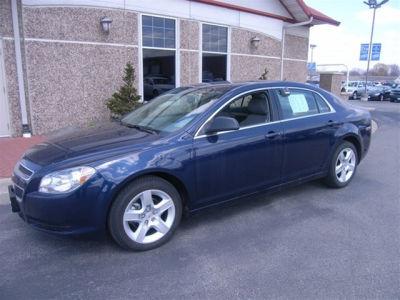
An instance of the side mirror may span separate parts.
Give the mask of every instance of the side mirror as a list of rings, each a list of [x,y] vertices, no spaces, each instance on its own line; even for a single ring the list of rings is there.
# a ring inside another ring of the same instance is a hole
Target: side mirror
[[[237,130],[240,128],[239,124],[237,120],[231,117],[228,117],[220,116],[215,118],[214,118],[208,126],[206,130],[206,134],[210,134],[218,132],[222,132],[226,131]]]

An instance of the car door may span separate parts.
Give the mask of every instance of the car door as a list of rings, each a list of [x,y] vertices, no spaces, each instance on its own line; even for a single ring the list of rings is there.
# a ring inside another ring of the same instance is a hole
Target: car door
[[[277,101],[283,126],[284,136],[284,151],[282,178],[284,182],[290,181],[304,177],[310,176],[321,172],[326,165],[327,159],[334,141],[334,134],[338,125],[335,117],[334,110],[322,96],[310,90],[293,88],[282,90],[275,90],[275,94]]]
[[[266,91],[259,91],[238,97],[231,101],[214,116],[227,116],[235,118],[241,127],[237,130],[208,135],[200,130],[194,140],[194,146],[198,204],[210,203],[248,193],[280,183],[282,155],[281,124],[273,121],[277,116],[277,111],[272,104]]]

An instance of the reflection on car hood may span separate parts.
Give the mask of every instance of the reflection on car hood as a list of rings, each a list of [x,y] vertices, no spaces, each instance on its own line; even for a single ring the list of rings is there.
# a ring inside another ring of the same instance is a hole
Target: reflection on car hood
[[[46,165],[53,162],[59,161],[63,159],[86,154],[90,152],[94,154],[97,152],[106,151],[123,147],[128,147],[150,142],[159,139],[159,135],[141,131],[137,129],[125,127],[115,122],[109,122],[89,128],[75,130],[55,136],[49,138],[46,142],[36,145],[25,153],[24,157],[40,165]]]

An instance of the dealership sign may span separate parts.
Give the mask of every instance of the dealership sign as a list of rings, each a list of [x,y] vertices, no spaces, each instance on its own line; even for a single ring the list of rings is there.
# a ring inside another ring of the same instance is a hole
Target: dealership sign
[[[381,43],[373,43],[372,45],[371,60],[374,61],[379,61],[380,59],[381,47]],[[369,44],[361,44],[360,53],[360,61],[367,61],[368,59],[369,48]]]

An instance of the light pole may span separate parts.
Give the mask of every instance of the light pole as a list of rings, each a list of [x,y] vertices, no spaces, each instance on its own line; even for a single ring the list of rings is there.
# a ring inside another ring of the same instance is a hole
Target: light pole
[[[367,97],[367,86],[369,71],[371,56],[372,48],[372,44],[374,31],[375,21],[376,9],[381,7],[381,6],[389,1],[390,0],[382,0],[379,4],[377,0],[367,0],[369,1],[364,1],[365,4],[369,6],[370,9],[373,9],[373,17],[371,31],[369,46],[368,55],[368,59],[366,75],[365,84],[365,97]]]
[[[313,55],[314,49],[318,46],[314,44],[310,44],[311,54],[311,61],[309,62],[313,63],[314,62],[313,59]]]

